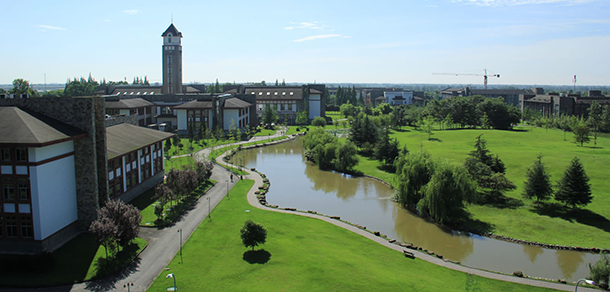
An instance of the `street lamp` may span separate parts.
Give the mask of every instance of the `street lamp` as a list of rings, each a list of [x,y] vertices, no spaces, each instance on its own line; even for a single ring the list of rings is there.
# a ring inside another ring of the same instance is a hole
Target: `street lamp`
[[[577,283],[576,282],[575,290],[573,291],[577,292],[578,286],[580,283],[581,282],[585,282],[587,284],[592,285],[596,285],[596,283],[594,281],[586,279],[579,279]]]
[[[128,284],[124,284],[124,288],[127,288],[128,292],[130,292],[130,286],[134,286],[134,284],[132,283],[126,283]]]
[[[183,263],[182,250],[182,229],[180,229],[176,231],[180,234],[180,251],[181,263]]]
[[[174,281],[174,286],[172,287],[170,287],[166,290],[171,291],[177,291],[176,280],[175,274],[171,273],[167,275],[166,278],[172,278]]]
[[[211,221],[211,208],[210,197],[205,198],[208,200],[209,205],[209,209],[208,216]]]
[[[226,190],[227,194],[226,192],[227,197],[229,197],[229,182],[227,179],[226,184],[227,182],[226,186],[227,184],[227,190],[226,188],[227,192]]]

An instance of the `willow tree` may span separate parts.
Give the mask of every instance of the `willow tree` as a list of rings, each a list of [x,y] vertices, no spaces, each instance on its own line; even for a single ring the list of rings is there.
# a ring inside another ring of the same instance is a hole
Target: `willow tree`
[[[423,195],[422,189],[430,180],[433,174],[434,174],[435,164],[428,153],[424,152],[419,152],[417,153],[402,153],[396,161],[395,165],[397,178],[399,182],[398,184],[397,201],[404,206],[413,207],[422,199]]]
[[[474,202],[477,187],[476,183],[471,179],[467,171],[462,167],[453,165],[446,163],[437,163],[434,173],[429,181],[423,189],[424,196],[418,205],[423,210],[427,212],[436,221],[442,224],[445,223],[459,221],[465,214],[465,202]]]

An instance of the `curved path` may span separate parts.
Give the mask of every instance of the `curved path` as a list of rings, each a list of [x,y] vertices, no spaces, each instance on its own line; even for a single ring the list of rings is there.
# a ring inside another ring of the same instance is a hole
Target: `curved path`
[[[534,286],[554,289],[566,291],[573,291],[575,287],[573,285],[519,277],[486,271],[445,261],[436,257],[417,250],[413,250],[400,246],[396,243],[390,243],[387,239],[377,236],[370,232],[359,228],[353,225],[322,215],[308,213],[301,211],[292,211],[268,207],[260,204],[256,196],[255,191],[257,191],[259,186],[263,186],[263,180],[260,174],[245,169],[249,174],[243,178],[248,179],[252,179],[255,183],[249,191],[247,197],[249,204],[260,209],[282,213],[295,214],[325,221],[365,237],[386,247],[402,253],[403,249],[415,254],[417,258],[447,268],[492,279]],[[222,160],[226,153],[218,157],[216,163],[236,167],[238,166],[226,163]],[[601,291],[598,289],[588,288],[580,286],[578,291]]]

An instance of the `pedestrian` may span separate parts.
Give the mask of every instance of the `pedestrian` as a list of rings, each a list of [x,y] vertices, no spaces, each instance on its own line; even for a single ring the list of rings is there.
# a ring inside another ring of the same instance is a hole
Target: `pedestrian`
[[[230,178],[232,184],[233,182],[233,174],[231,172]]]

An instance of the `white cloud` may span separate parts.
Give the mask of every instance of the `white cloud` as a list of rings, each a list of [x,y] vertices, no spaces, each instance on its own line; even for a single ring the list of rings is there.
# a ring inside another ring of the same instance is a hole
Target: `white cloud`
[[[134,15],[138,13],[138,10],[137,9],[133,9],[131,10],[125,10],[121,12],[131,15]]]
[[[311,22],[302,22],[295,26],[289,26],[284,28],[284,29],[289,30],[302,28],[303,29],[323,29],[323,27],[319,25],[319,23],[318,21],[315,21]]]
[[[341,37],[343,35],[337,34],[326,34],[322,35],[316,35],[307,37],[300,39],[295,40],[292,42],[298,42],[309,41],[318,39],[331,38],[337,37]]]
[[[510,6],[525,5],[546,4],[555,3],[560,4],[573,5],[589,3],[594,2],[599,0],[451,0],[451,2],[456,3],[462,3],[475,5],[480,6]]]
[[[38,25],[38,27],[39,27],[46,30],[46,29],[51,30],[68,30],[65,28],[59,27],[47,25]]]

